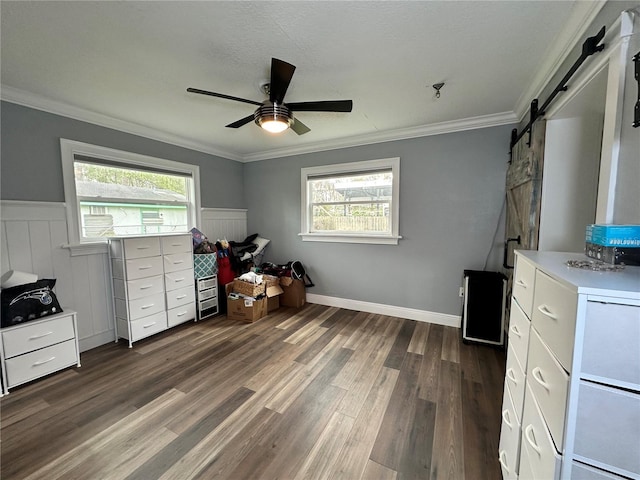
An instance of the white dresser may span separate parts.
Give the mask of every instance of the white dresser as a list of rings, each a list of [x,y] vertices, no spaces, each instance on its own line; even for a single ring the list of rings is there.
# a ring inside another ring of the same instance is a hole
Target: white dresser
[[[517,251],[514,272],[499,457],[504,479],[581,479],[592,480],[640,478],[640,267],[628,267],[620,272],[600,272],[567,267],[566,260],[588,260],[584,255],[573,253]]]
[[[114,308],[116,316],[116,336],[127,339],[131,348],[133,342],[196,318],[193,263],[191,234],[179,234],[175,235],[132,237],[114,239],[110,240],[111,263],[114,299]]]
[[[67,310],[61,313],[1,329],[0,356],[2,371],[3,394],[7,394],[9,389],[57,371],[74,365],[80,367],[80,356],[78,342],[76,312]]]

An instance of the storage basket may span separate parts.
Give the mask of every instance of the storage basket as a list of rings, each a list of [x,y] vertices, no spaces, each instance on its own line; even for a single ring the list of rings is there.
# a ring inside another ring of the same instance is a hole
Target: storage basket
[[[261,294],[265,293],[266,282],[263,281],[262,283],[257,285],[238,279],[234,279],[233,288],[233,292],[239,293],[251,297],[256,297]]]

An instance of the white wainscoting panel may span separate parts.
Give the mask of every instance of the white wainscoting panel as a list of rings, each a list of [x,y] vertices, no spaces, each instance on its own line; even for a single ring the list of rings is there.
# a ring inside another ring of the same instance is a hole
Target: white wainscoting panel
[[[84,351],[114,340],[113,312],[108,257],[106,253],[71,256],[69,249],[63,247],[68,241],[65,207],[63,203],[8,201],[0,202],[1,215],[0,230],[1,263],[0,268],[2,274],[9,270],[25,271],[37,274],[39,278],[56,278],[55,291],[61,306],[78,311],[79,349]]]
[[[207,237],[210,241],[214,242],[219,239],[224,239],[236,241],[241,241],[245,239],[247,235],[247,209],[206,208],[201,208],[201,221],[202,225],[200,229]]]

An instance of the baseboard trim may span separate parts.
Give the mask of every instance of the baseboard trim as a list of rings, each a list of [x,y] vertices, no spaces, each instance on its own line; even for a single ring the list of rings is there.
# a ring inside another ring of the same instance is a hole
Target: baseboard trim
[[[460,328],[461,324],[461,317],[456,315],[445,314],[410,308],[346,299],[315,294],[307,293],[307,302],[322,305],[379,314],[408,319],[429,323]]]
[[[115,330],[110,330],[88,337],[79,339],[79,349],[81,353],[106,344],[110,343],[115,342]]]

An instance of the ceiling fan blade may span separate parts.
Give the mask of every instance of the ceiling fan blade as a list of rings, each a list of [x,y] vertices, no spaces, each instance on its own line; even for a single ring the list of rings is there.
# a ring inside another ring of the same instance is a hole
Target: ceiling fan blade
[[[286,106],[292,111],[298,112],[303,111],[328,112],[352,112],[353,104],[352,100],[335,100],[333,101],[297,102],[291,103],[287,103]]]
[[[237,101],[241,102],[260,106],[263,103],[255,101],[223,94],[208,91],[194,88],[187,88],[187,92],[201,94],[231,100]]]
[[[270,88],[270,102],[281,104],[283,101],[284,97],[296,68],[295,66],[281,60],[272,57]]]
[[[298,135],[302,135],[309,132],[310,130],[308,127],[296,118],[294,116],[294,121],[290,128]]]
[[[247,124],[254,120],[254,114],[250,115],[230,124],[226,125],[226,127],[231,128],[238,128]]]

